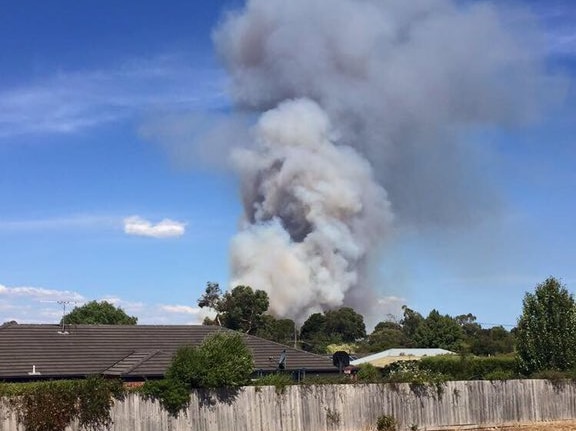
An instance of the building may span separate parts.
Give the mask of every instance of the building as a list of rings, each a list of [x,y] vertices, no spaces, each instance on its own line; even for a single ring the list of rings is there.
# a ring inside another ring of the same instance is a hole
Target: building
[[[68,325],[63,333],[61,326],[44,324],[10,324],[0,326],[0,381],[23,381],[32,380],[82,378],[91,375],[100,375],[121,378],[128,381],[162,378],[178,348],[185,345],[197,346],[208,336],[218,331],[230,331],[216,326],[190,325]],[[253,354],[255,376],[275,372],[281,363],[284,367],[283,372],[312,375],[338,372],[330,359],[250,335],[243,334],[246,344]]]

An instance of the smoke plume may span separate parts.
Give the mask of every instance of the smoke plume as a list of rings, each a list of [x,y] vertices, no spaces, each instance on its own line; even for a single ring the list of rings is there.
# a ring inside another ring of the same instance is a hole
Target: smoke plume
[[[393,230],[393,222],[418,226],[466,224],[498,207],[497,194],[486,185],[474,162],[475,149],[464,137],[478,128],[524,124],[536,118],[544,94],[546,77],[543,73],[537,33],[527,20],[515,20],[489,3],[429,0],[249,0],[241,11],[228,15],[214,33],[215,44],[232,78],[231,95],[239,108],[264,112],[254,130],[254,145],[234,152],[234,161],[241,178],[245,220],[231,247],[233,284],[244,283],[269,292],[272,312],[299,319],[315,311],[350,303],[367,287],[368,262]]]

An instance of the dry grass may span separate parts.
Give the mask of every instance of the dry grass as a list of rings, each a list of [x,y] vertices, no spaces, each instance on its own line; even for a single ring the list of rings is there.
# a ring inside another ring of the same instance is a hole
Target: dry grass
[[[576,421],[559,421],[557,422],[549,422],[534,424],[522,424],[506,426],[489,427],[485,428],[477,429],[474,431],[576,431]]]

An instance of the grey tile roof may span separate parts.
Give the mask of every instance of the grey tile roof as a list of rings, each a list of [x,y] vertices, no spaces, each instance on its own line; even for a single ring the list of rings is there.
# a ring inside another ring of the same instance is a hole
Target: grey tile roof
[[[177,349],[184,345],[198,345],[207,336],[219,330],[227,330],[214,326],[192,325],[73,325],[66,328],[67,334],[62,334],[60,325],[43,325],[11,324],[0,326],[0,380],[39,378],[81,377],[94,374],[99,374],[131,378],[158,377],[163,375]],[[286,366],[287,371],[305,368],[308,372],[334,372],[335,368],[329,358],[309,353],[256,337],[243,334],[247,345],[253,353],[255,370],[271,371],[276,369],[280,354],[285,348],[287,357]],[[39,376],[30,375],[34,367]]]

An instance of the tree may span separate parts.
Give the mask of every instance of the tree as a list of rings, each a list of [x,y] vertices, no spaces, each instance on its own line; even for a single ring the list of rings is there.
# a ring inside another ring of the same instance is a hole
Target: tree
[[[518,323],[516,334],[517,343],[516,345],[519,362],[522,371],[528,374],[544,370],[557,370],[562,371],[573,369],[576,365],[576,308],[574,298],[560,282],[552,277],[550,277],[537,286],[534,293],[526,293],[523,302],[523,311]]]
[[[72,311],[63,318],[65,324],[97,324],[120,325],[133,325],[137,324],[137,317],[127,315],[122,308],[114,306],[114,305],[106,301],[96,302],[98,301],[90,301],[82,306],[74,308]],[[60,324],[64,323],[61,320]]]
[[[343,307],[337,310],[329,310],[325,312],[326,321],[325,328],[328,333],[336,336],[343,342],[353,342],[366,336],[366,331],[363,316],[350,307]]]
[[[442,315],[436,310],[432,310],[427,317],[417,328],[414,334],[413,339],[418,347],[431,348],[441,348],[454,351],[461,351],[464,339],[464,331],[457,321],[448,315]]]
[[[364,351],[369,352],[378,352],[392,348],[405,347],[412,347],[412,342],[404,333],[400,324],[393,322],[385,321],[387,322],[379,322],[375,327],[372,333],[368,337],[367,341],[363,347]]]
[[[329,310],[324,313],[314,313],[305,321],[301,328],[300,336],[303,349],[309,351],[317,353],[326,353],[328,345],[333,344],[349,343],[365,337],[366,333],[363,317],[350,307],[343,307],[336,310]]]
[[[270,315],[264,315],[262,321],[262,325],[256,332],[256,336],[285,345],[289,345],[294,343],[295,333],[295,322],[290,319],[277,319]]]
[[[467,337],[470,348],[470,352],[476,355],[494,355],[510,353],[514,351],[514,337],[511,332],[508,331],[501,326],[497,326],[489,329],[482,329],[475,334],[474,338]]]
[[[404,333],[409,339],[413,339],[414,336],[419,326],[424,322],[424,318],[420,313],[416,312],[405,305],[402,306],[403,313],[403,317],[400,323],[402,325],[402,329]]]
[[[218,283],[212,282],[207,282],[207,286],[204,293],[198,300],[198,304],[200,308],[208,307],[212,309],[218,313],[222,299],[222,293]],[[216,313],[215,322],[218,326],[222,326],[219,315]],[[209,319],[206,318],[205,322],[208,323]]]
[[[205,319],[204,324],[217,324],[220,326],[254,335],[264,324],[264,313],[268,310],[269,304],[269,299],[267,293],[262,290],[253,290],[252,287],[240,285],[222,295],[218,284],[209,282],[204,294],[198,301],[199,307],[209,307],[216,311],[216,315],[215,320]]]
[[[309,351],[315,353],[323,354],[327,352],[327,346],[330,344],[342,341],[333,335],[328,333],[326,327],[327,317],[322,313],[312,313],[303,324],[300,331],[300,343],[303,350]]]

